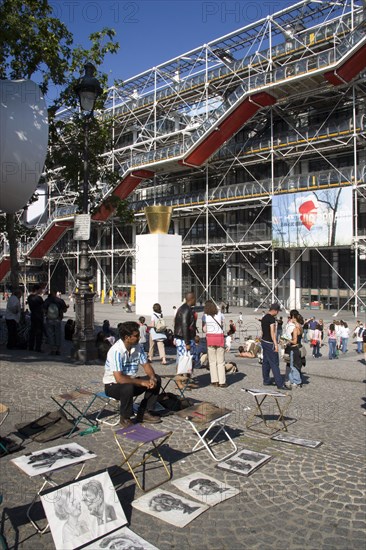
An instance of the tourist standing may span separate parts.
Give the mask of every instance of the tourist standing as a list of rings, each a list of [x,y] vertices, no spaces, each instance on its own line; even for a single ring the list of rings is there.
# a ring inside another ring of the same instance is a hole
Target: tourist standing
[[[336,359],[338,358],[337,353],[337,337],[334,323],[329,324],[328,333],[328,358],[329,360]]]
[[[348,325],[345,321],[341,321],[340,335],[341,339],[341,349],[342,353],[346,353],[348,350],[348,345],[349,337],[350,333]]]
[[[44,302],[44,309],[46,316],[46,322],[48,341],[50,348],[50,355],[60,355],[61,341],[61,328],[63,315],[67,310],[68,307],[62,298],[56,296],[54,291],[51,290],[47,298]]]
[[[167,365],[166,358],[165,347],[164,342],[167,338],[165,332],[166,328],[165,323],[163,320],[163,315],[161,306],[158,302],[153,305],[153,312],[151,318],[150,328],[149,333],[149,352],[148,357],[149,361],[153,360],[155,345],[157,345],[159,355],[162,365]]]
[[[360,354],[362,353],[363,343],[363,333],[365,329],[363,325],[363,323],[359,323],[358,327],[355,330],[356,339],[357,347],[357,353]]]
[[[193,308],[196,303],[196,297],[194,292],[188,292],[185,296],[185,301],[177,310],[174,321],[174,337],[177,353],[177,366],[178,366],[180,358],[184,356],[189,352],[193,351],[195,347],[195,343],[194,339],[197,333],[196,322],[196,317],[194,313]]]
[[[263,354],[262,370],[263,382],[264,385],[272,385],[270,377],[270,371],[272,371],[277,389],[287,389],[283,384],[279,366],[279,362],[278,345],[276,335],[276,323],[275,318],[281,310],[279,303],[273,303],[270,307],[269,311],[261,318],[262,337],[261,342]]]
[[[321,326],[318,324],[316,324],[316,328],[313,331],[311,342],[312,346],[312,355],[314,358],[318,358],[321,356],[320,352],[320,348],[322,343],[322,339],[321,334],[322,334],[321,330]]]
[[[213,301],[209,300],[205,302],[204,310],[204,314],[202,318],[202,329],[206,336],[208,358],[211,381],[211,385],[219,387],[227,387],[226,381],[225,358],[225,351],[224,322],[224,317],[222,313],[218,311],[216,304]]]
[[[17,337],[19,322],[20,322],[21,308],[20,299],[22,295],[22,291],[19,289],[15,289],[12,293],[7,302],[5,314],[5,318],[7,327],[8,337],[7,345],[7,349],[15,349],[17,346]]]
[[[285,336],[289,341],[285,348],[285,354],[289,355],[290,360],[287,364],[286,369],[286,373],[287,381],[284,385],[289,389],[302,387],[302,380],[301,376],[302,360],[301,354],[302,342],[301,344],[303,330],[302,327],[303,323],[303,319],[297,310],[290,310],[290,321],[286,324]]]
[[[35,349],[35,351],[40,353],[42,352],[41,348],[42,344],[44,327],[44,307],[43,309],[44,302],[42,297],[43,293],[43,288],[38,284],[33,285],[32,293],[28,297],[28,305],[30,310],[31,316],[31,323],[28,346],[29,350],[32,351]]]

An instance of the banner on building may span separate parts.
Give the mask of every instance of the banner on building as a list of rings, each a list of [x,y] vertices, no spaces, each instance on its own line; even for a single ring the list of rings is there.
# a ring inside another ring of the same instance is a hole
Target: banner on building
[[[351,187],[324,189],[304,192],[275,195],[272,202],[272,236],[273,246],[279,248],[327,247],[351,245],[353,237],[353,204]]]

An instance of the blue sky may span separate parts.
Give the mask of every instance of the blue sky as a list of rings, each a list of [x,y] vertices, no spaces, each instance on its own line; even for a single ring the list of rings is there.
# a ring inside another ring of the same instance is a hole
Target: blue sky
[[[114,78],[125,80],[170,59],[256,21],[295,2],[279,0],[222,1],[174,0],[168,1],[159,0],[49,0],[56,16],[60,18],[74,35],[75,43],[88,44],[87,35],[104,27],[115,28],[120,46],[119,54],[108,56],[103,70],[111,75],[111,84]]]

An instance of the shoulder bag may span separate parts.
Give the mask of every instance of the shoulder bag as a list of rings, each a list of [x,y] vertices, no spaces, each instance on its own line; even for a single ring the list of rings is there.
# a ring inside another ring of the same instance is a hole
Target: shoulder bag
[[[206,333],[206,338],[207,346],[218,347],[224,347],[225,343],[224,334],[222,331],[221,333]],[[220,328],[223,332],[223,326],[215,319],[215,317],[211,316]]]

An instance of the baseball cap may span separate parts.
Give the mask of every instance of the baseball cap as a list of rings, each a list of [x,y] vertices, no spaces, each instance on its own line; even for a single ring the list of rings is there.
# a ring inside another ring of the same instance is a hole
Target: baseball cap
[[[281,311],[281,307],[279,303],[272,303],[270,307],[270,310],[279,311]]]

